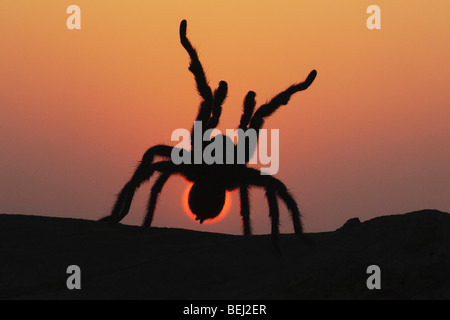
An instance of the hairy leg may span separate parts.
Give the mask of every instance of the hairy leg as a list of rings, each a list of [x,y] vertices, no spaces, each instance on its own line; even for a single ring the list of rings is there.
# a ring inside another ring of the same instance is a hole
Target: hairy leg
[[[202,134],[206,130],[208,122],[210,118],[213,107],[213,95],[212,90],[208,83],[204,70],[198,56],[197,52],[190,42],[186,35],[187,27],[187,21],[183,20],[180,25],[180,37],[181,43],[188,53],[191,59],[189,69],[194,76],[196,83],[198,92],[203,100],[200,105],[200,107],[195,121],[202,121]],[[191,130],[191,136],[195,130],[194,129]]]
[[[215,90],[213,98],[213,105],[211,118],[210,118],[206,127],[206,129],[212,129],[217,127],[222,111],[222,106],[227,96],[228,88],[228,84],[224,81],[219,82],[219,87]]]
[[[188,39],[186,35],[187,27],[187,21],[183,20],[180,25],[180,37],[181,43],[188,53],[191,59],[189,69],[193,74],[195,78],[197,86],[198,91],[201,96],[203,100],[208,101],[210,105],[209,107],[212,107],[212,100],[213,98],[212,91],[209,85],[204,71],[196,51]]]
[[[161,173],[157,180],[154,184],[151,190],[151,195],[148,204],[147,209],[147,213],[145,219],[143,223],[143,226],[148,227],[151,225],[153,218],[158,198],[165,184],[168,180],[170,178],[171,174],[171,173]]]
[[[256,103],[255,97],[256,95],[254,91],[249,91],[246,96],[244,100],[243,107],[243,113],[240,120],[239,129],[246,131],[253,115],[254,110]],[[246,135],[244,139],[245,141],[245,162],[248,163],[253,154],[256,149],[256,144],[251,146],[250,145],[250,138]],[[242,143],[239,140],[238,143]]]
[[[239,128],[245,130],[247,130],[251,119],[253,114],[256,103],[255,98],[256,94],[252,91],[249,91],[246,96],[244,100],[243,107],[243,113],[241,117]]]
[[[295,234],[301,239],[308,243],[312,243],[311,239],[306,236],[303,231],[303,227],[301,221],[301,214],[299,209],[297,203],[284,184],[279,180],[273,177],[269,177],[273,182],[275,186],[278,197],[282,199],[291,215],[293,225]]]
[[[242,218],[244,235],[250,235],[252,234],[250,221],[250,203],[248,190],[248,186],[246,185],[240,187],[240,213]]]
[[[272,176],[265,175],[261,175],[259,170],[251,168],[247,168],[245,178],[249,184],[264,187],[266,188],[266,194],[269,200],[269,196],[273,197],[273,192],[281,199],[282,199],[289,211],[291,216],[294,228],[295,233],[299,238],[308,243],[312,242],[303,232],[303,226],[302,228],[300,209],[299,211],[297,203],[289,192],[286,187],[281,181],[277,179]],[[272,222],[272,232],[274,232],[274,222]],[[272,210],[275,210],[274,204],[271,205],[273,206]],[[273,202],[272,198],[270,198],[271,200]]]
[[[110,215],[100,220],[114,223],[118,223],[128,214],[135,192],[143,182],[149,179],[154,171],[153,165],[153,161],[156,156],[167,158],[170,158],[173,147],[164,145],[157,145],[147,150],[144,155],[141,161],[130,180],[127,182],[118,195]]]
[[[250,128],[254,129],[258,132],[264,124],[264,118],[265,118],[273,114],[279,107],[283,105],[287,105],[292,95],[300,91],[306,90],[313,82],[317,74],[317,73],[314,69],[308,76],[304,82],[294,85],[293,85],[284,91],[275,96],[271,101],[266,104],[261,106],[254,114],[250,122]]]

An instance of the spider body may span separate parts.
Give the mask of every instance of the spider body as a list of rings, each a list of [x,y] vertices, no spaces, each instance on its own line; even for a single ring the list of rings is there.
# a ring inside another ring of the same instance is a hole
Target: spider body
[[[216,218],[222,211],[225,203],[226,191],[236,191],[242,183],[246,183],[240,177],[244,177],[247,167],[245,163],[239,164],[237,160],[238,151],[231,138],[221,134],[211,139],[211,142],[204,142],[202,145],[202,151],[213,143],[214,140],[219,139],[223,140],[223,149],[220,157],[220,161],[209,164],[204,162],[195,164],[192,151],[190,154],[191,159],[189,164],[180,164],[180,171],[186,180],[194,183],[189,191],[188,202],[189,208],[199,222],[202,223],[206,220]],[[227,149],[232,148],[234,157],[233,161],[227,165]]]
[[[300,212],[296,202],[283,183],[273,176],[264,175],[258,170],[247,166],[254,150],[250,145],[249,138],[245,137],[245,145],[244,162],[238,155],[238,146],[228,137],[222,135],[205,142],[196,142],[195,135],[200,133],[202,137],[207,130],[213,129],[218,125],[222,107],[227,95],[228,87],[226,81],[221,81],[217,89],[213,92],[209,85],[196,51],[186,36],[187,22],[183,20],[180,26],[180,37],[181,43],[188,53],[191,60],[189,69],[194,76],[198,91],[202,99],[195,124],[202,123],[199,127],[195,125],[191,131],[191,150],[182,149],[166,145],[157,145],[147,150],[133,175],[118,195],[111,214],[101,220],[116,223],[120,222],[128,213],[136,190],[156,172],[160,174],[152,187],[146,215],[143,225],[150,226],[152,221],[158,198],[167,180],[174,175],[181,175],[193,184],[189,193],[188,202],[190,208],[200,223],[218,216],[223,208],[227,191],[239,190],[240,196],[240,211],[245,235],[251,235],[249,189],[254,186],[265,188],[272,228],[272,237],[274,244],[278,248],[277,240],[279,232],[279,216],[278,199],[282,200],[290,212],[295,232],[300,238],[308,241],[304,234],[300,218]],[[239,129],[245,130],[254,130],[257,135],[264,123],[264,119],[272,114],[280,107],[288,103],[291,96],[297,92],[305,90],[313,83],[317,73],[314,69],[308,76],[305,81],[291,86],[255,111],[255,95],[254,91],[249,91],[244,99],[242,116],[239,125]],[[223,140],[223,152],[218,157],[220,161],[211,163],[205,160],[197,161],[195,153],[196,148],[203,151],[219,138]],[[184,155],[189,159],[188,163],[175,164],[172,157],[174,151]],[[155,162],[156,156],[165,160]],[[231,156],[226,154],[231,150],[235,153]],[[233,161],[226,161],[230,156]]]

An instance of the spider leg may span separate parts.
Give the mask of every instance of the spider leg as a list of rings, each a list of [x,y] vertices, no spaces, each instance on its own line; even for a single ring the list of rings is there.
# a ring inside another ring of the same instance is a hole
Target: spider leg
[[[189,69],[194,76],[196,83],[198,92],[203,99],[199,109],[196,121],[202,121],[203,131],[204,131],[210,118],[213,106],[213,95],[212,90],[208,83],[204,70],[198,56],[197,52],[190,42],[186,35],[187,25],[187,21],[183,20],[180,25],[180,40],[182,45],[188,53],[191,59]]]
[[[250,235],[252,234],[250,221],[250,204],[248,190],[249,187],[246,185],[244,185],[240,187],[240,213],[242,218],[244,235]]]
[[[265,187],[266,191],[266,195],[269,202],[269,208],[272,221],[272,234],[275,243],[277,242],[279,217],[278,210],[278,206],[276,203],[276,196],[283,200],[291,215],[295,233],[298,237],[307,243],[313,242],[303,233],[303,229],[301,221],[301,215],[296,202],[283,183],[279,180],[272,176],[266,175],[261,175],[260,171],[252,168],[246,168],[246,174],[245,178],[249,184]]]
[[[256,94],[252,91],[249,91],[246,96],[244,100],[243,109],[243,113],[241,117],[239,128],[245,130],[247,130],[249,124],[253,114],[256,103],[255,98]]]
[[[153,219],[154,213],[158,199],[159,196],[165,184],[168,180],[172,174],[169,172],[163,172],[165,173],[161,173],[157,180],[154,184],[151,190],[151,195],[148,204],[147,209],[147,213],[145,219],[142,225],[149,228],[151,224]]]
[[[255,97],[256,95],[254,91],[249,91],[246,96],[244,100],[243,107],[243,113],[241,117],[240,122],[239,129],[246,131],[251,120],[254,110],[256,103]],[[253,155],[256,146],[250,146],[250,138],[247,136],[245,136],[245,163],[249,162],[251,157]]]
[[[273,180],[270,179],[269,176],[261,175],[259,170],[246,167],[244,173],[246,174],[242,177],[247,185],[253,185],[257,186],[264,187],[266,191],[266,197],[268,202],[269,210],[269,215],[271,219],[271,227],[272,241],[277,251],[280,252],[280,249],[278,244],[279,228],[279,210],[277,198],[277,194],[276,185]],[[242,195],[242,188],[241,193]]]
[[[116,223],[120,222],[128,213],[136,190],[144,182],[150,178],[154,171],[153,160],[155,156],[170,158],[173,147],[164,145],[157,145],[147,150],[143,156],[142,160],[133,175],[131,179],[127,182],[118,195],[110,215],[99,220],[102,221]]]
[[[293,85],[284,91],[275,96],[271,101],[264,105],[260,106],[251,119],[249,128],[255,129],[258,132],[264,124],[264,118],[265,118],[273,114],[279,107],[283,105],[287,105],[292,95],[297,92],[306,90],[313,82],[317,74],[317,73],[314,69],[308,76],[304,82],[297,84]]]
[[[133,198],[136,190],[129,181],[123,188],[118,195],[110,215],[99,220],[101,221],[113,223],[118,223],[125,217],[129,210]]]
[[[212,129],[217,127],[222,111],[222,106],[227,96],[228,88],[228,84],[224,81],[219,82],[219,87],[215,90],[213,98],[213,105],[211,118],[209,120],[206,129]]]
[[[301,214],[296,201],[290,193],[284,183],[277,179],[271,176],[272,177],[268,178],[275,182],[274,183],[276,187],[277,195],[282,199],[291,215],[292,221],[294,227],[294,231],[297,236],[305,242],[312,245],[313,241],[309,237],[305,235],[303,231],[303,227],[301,221]]]
[[[202,98],[206,101],[212,102],[212,91],[209,85],[204,71],[198,56],[197,52],[190,42],[186,35],[187,25],[187,21],[183,20],[180,25],[180,37],[181,43],[188,53],[191,59],[189,69],[193,74],[195,78],[197,86],[198,91]]]

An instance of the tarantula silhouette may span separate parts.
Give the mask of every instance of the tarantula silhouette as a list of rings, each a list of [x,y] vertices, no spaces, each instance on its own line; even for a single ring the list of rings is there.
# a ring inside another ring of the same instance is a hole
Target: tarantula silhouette
[[[151,193],[143,226],[151,226],[158,198],[165,184],[171,176],[178,174],[193,183],[189,193],[188,202],[190,209],[200,223],[218,216],[221,212],[225,203],[226,191],[240,190],[240,211],[243,227],[243,234],[251,235],[249,189],[253,186],[265,188],[271,222],[271,232],[273,242],[278,249],[279,221],[278,197],[284,202],[290,212],[295,232],[300,238],[308,242],[308,238],[304,235],[301,220],[301,216],[296,202],[284,184],[275,177],[268,175],[262,175],[259,170],[246,166],[253,154],[250,150],[246,149],[244,164],[238,164],[238,160],[230,164],[216,164],[207,164],[203,162],[199,164],[175,164],[171,159],[171,154],[175,147],[164,145],[156,145],[146,151],[137,169],[118,195],[110,215],[100,220],[115,223],[120,222],[128,213],[136,190],[157,171],[159,176],[151,189]],[[194,76],[198,92],[202,99],[196,120],[201,122],[202,137],[206,130],[214,128],[218,125],[223,105],[227,95],[228,87],[226,81],[221,81],[214,93],[209,85],[204,71],[196,51],[186,36],[187,23],[184,19],[180,25],[180,35],[181,43],[188,53],[191,59],[189,69]],[[254,111],[256,103],[254,91],[248,91],[243,104],[243,113],[240,120],[239,128],[244,130],[253,129],[258,133],[264,123],[265,118],[270,117],[281,105],[287,105],[291,96],[297,92],[305,90],[312,84],[318,72],[312,70],[304,82],[293,85],[277,95],[270,101]],[[201,141],[203,151],[214,139],[210,141]],[[188,152],[193,159],[194,152],[180,148],[179,152]],[[162,158],[164,161],[154,162],[156,157]],[[192,151],[195,147],[193,138],[191,139]],[[226,160],[226,148],[222,154]],[[191,138],[194,134],[194,127],[191,131]]]

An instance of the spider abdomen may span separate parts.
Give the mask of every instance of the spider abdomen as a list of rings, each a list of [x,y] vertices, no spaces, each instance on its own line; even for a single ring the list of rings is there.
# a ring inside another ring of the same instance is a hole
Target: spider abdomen
[[[197,220],[201,223],[205,220],[216,218],[221,212],[224,206],[225,202],[226,190],[217,186],[213,183],[195,182],[192,187],[189,193],[188,202],[191,212],[195,215]]]

